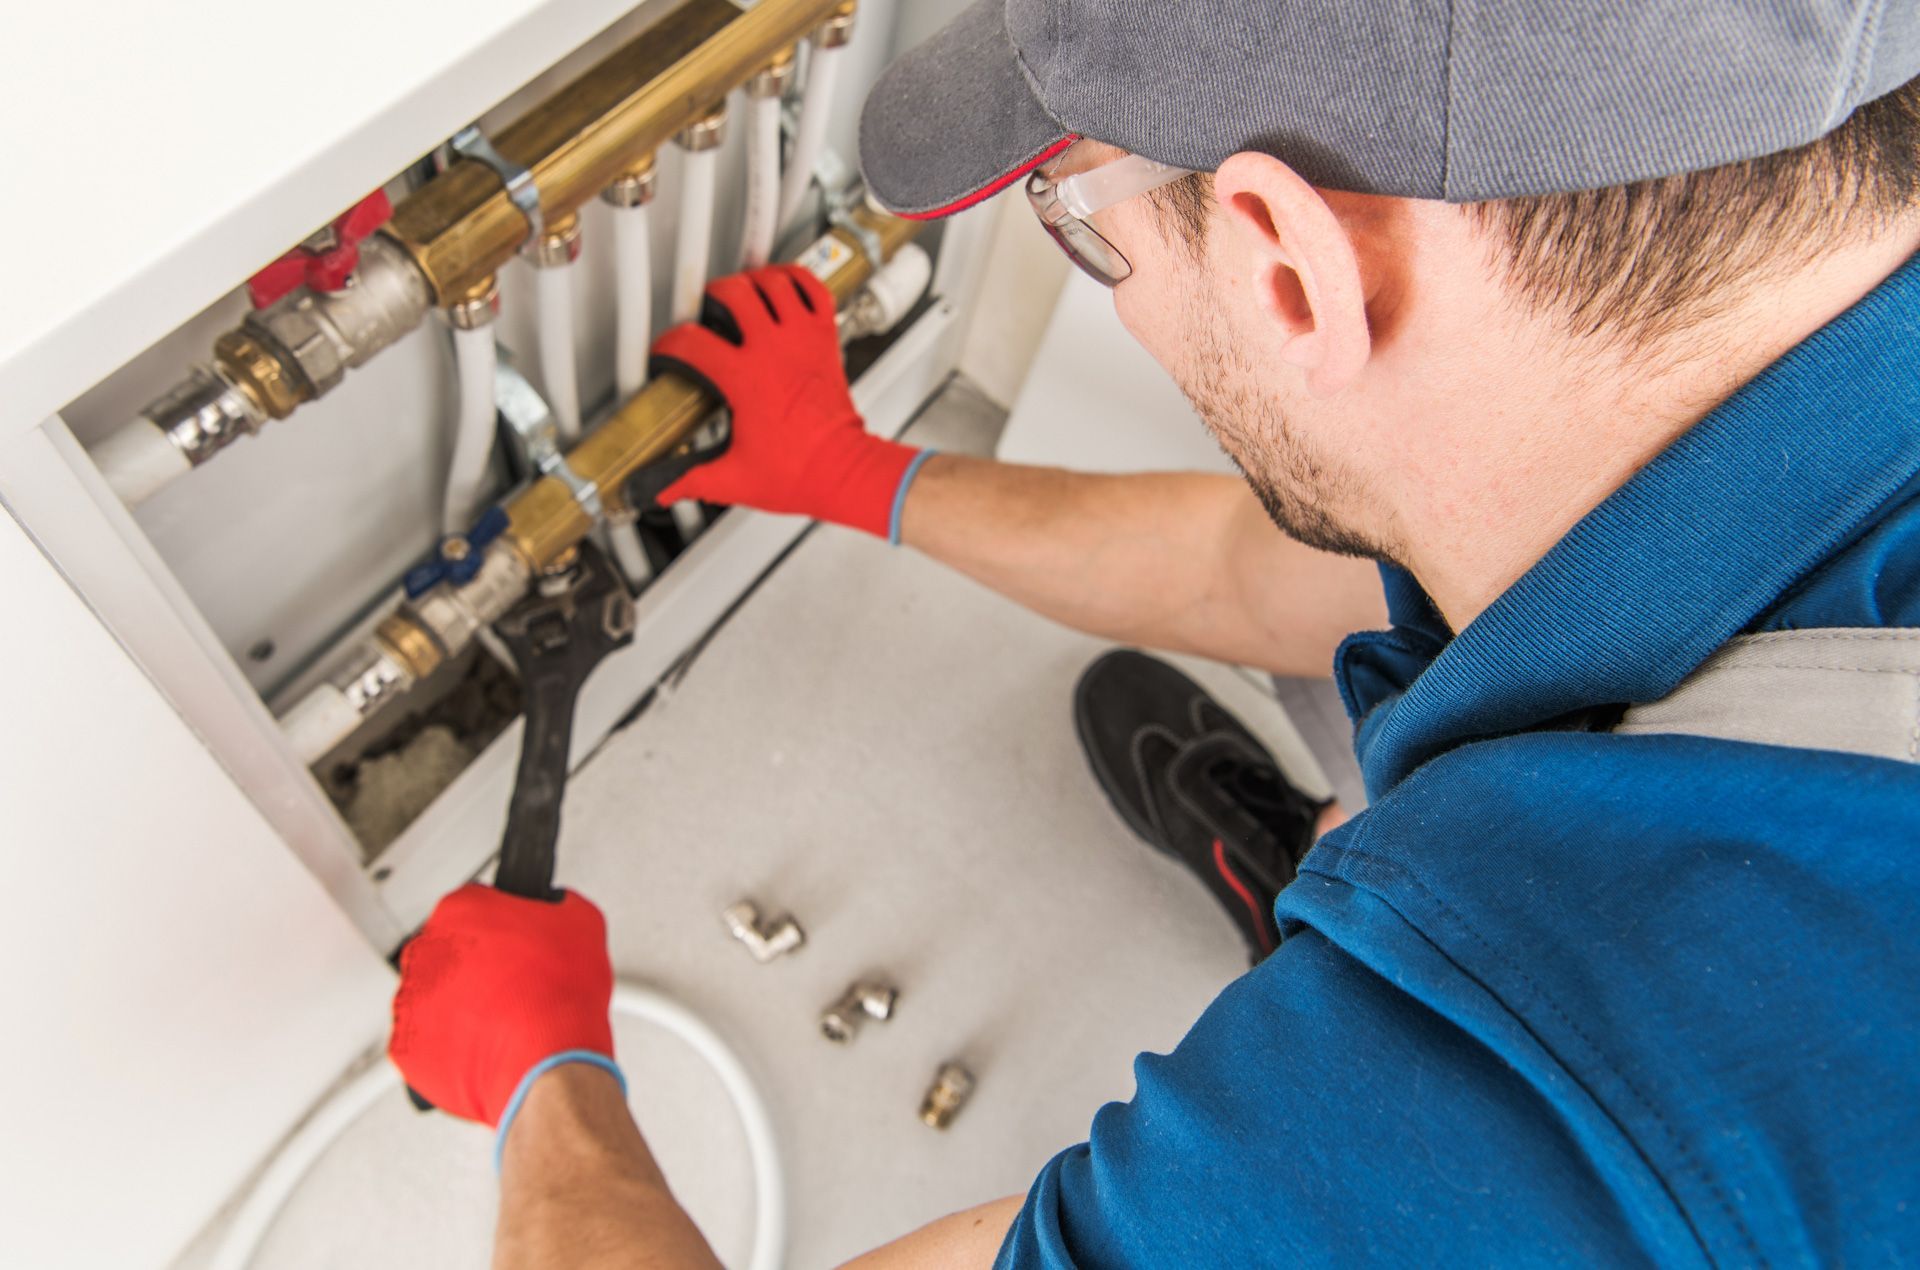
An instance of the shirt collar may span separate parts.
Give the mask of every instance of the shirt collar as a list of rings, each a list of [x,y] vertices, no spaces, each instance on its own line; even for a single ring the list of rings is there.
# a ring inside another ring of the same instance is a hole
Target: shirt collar
[[[1381,794],[1428,759],[1463,741],[1523,730],[1591,706],[1655,701],[1768,607],[1781,592],[1849,539],[1882,503],[1920,470],[1920,256],[1916,256],[1852,308],[1802,342],[1696,424],[1587,516],[1448,644],[1371,726],[1362,760],[1370,791]]]

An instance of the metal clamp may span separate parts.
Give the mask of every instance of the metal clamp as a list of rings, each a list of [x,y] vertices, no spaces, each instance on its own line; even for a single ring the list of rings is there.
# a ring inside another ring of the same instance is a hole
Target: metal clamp
[[[501,155],[487,137],[474,125],[467,125],[449,140],[449,147],[455,154],[488,166],[501,179],[508,197],[523,214],[529,225],[529,240],[540,238],[545,229],[539,192],[532,170]]]
[[[582,477],[571,468],[563,454],[555,452],[546,457],[541,464],[543,474],[551,476],[565,484],[576,501],[594,523],[598,523],[605,518],[605,509],[595,483]]]
[[[857,173],[830,148],[822,148],[811,179],[821,188],[827,222],[853,239],[876,273],[885,263],[884,249],[878,233],[851,215],[851,209],[865,197],[865,189]]]
[[[827,213],[828,223],[853,238],[861,251],[868,259],[873,270],[876,274],[886,263],[883,245],[878,233],[852,216],[845,205],[829,206]]]

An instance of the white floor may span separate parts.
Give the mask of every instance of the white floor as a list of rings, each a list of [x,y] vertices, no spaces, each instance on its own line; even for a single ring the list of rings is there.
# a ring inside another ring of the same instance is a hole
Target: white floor
[[[1104,645],[1036,618],[925,559],[843,530],[815,529],[716,634],[672,690],[592,756],[568,790],[560,875],[607,910],[616,969],[691,1002],[742,1050],[772,1103],[790,1185],[791,1267],[826,1266],[960,1206],[1019,1191],[1052,1153],[1080,1140],[1101,1102],[1130,1095],[1135,1054],[1169,1048],[1246,961],[1237,936],[1196,882],[1132,838],[1088,776],[1068,715],[1073,682]],[[481,1266],[487,1260],[495,1205],[487,1132],[411,1111],[396,1094],[351,1129],[291,1201],[254,1264],[271,1268]],[[1084,388],[1108,443],[1124,432],[1125,467],[1214,465],[1187,416],[1163,420],[1169,386],[1152,375],[1085,374],[1085,339],[1112,348],[1118,332],[1102,294],[1064,299],[1006,437],[1018,458],[1044,462],[1087,446],[1088,402],[1065,409]],[[741,1137],[719,1085],[677,1041],[635,1023],[616,1033],[638,1117],[676,1190],[729,1266],[743,1263],[753,1198]],[[1266,738],[1297,780],[1319,788],[1323,778],[1261,678],[1218,665],[1177,659]],[[722,930],[719,910],[743,896],[794,914],[808,932],[803,950],[760,966]],[[817,1015],[852,979],[885,976],[901,988],[897,1014],[840,1049],[818,1035]],[[915,438],[948,449],[986,449],[999,427],[999,414],[962,383],[927,412]],[[944,1134],[922,1126],[914,1113],[937,1065],[963,1059],[980,1080],[972,1102]]]

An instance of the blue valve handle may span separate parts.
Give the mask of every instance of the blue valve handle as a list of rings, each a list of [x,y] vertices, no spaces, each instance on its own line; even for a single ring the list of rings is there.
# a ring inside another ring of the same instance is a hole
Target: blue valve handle
[[[496,504],[488,508],[464,535],[455,535],[443,540],[436,548],[432,558],[408,570],[403,583],[408,599],[417,598],[444,581],[463,586],[475,576],[483,563],[486,548],[503,534],[509,526],[509,519],[504,509]],[[446,544],[453,541],[463,541],[467,550],[450,559],[446,554]]]

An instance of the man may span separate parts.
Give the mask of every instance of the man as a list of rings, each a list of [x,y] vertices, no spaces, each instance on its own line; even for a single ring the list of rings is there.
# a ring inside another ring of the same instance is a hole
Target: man
[[[1173,1054],[1138,1061],[1138,1090],[1047,1166],[1029,1193],[954,1216],[870,1256],[871,1265],[1193,1265],[1300,1260],[1736,1264],[1920,1261],[1920,764],[1920,181],[1920,18],[1909,5],[1723,3],[1681,13],[1644,5],[1081,3],[987,0],[881,80],[863,122],[863,160],[876,197],[911,215],[952,210],[1022,176],[1052,233],[1113,292],[1127,326],[1185,388],[1253,491],[1197,476],[1090,477],[915,454],[863,434],[845,397],[818,288],[779,269],[715,284],[722,332],[674,331],[660,351],[713,381],[734,406],[733,451],[671,492],[815,514],[900,539],[1063,621],[1116,638],[1307,674],[1334,668],[1373,805],[1322,837],[1278,901],[1280,948],[1221,994]],[[501,1265],[710,1264],[627,1117],[610,1056],[604,930],[583,898],[542,906],[471,887],[449,898],[411,947],[395,1012],[394,1059],[436,1104],[503,1127]],[[1364,580],[1379,560],[1389,627]]]

